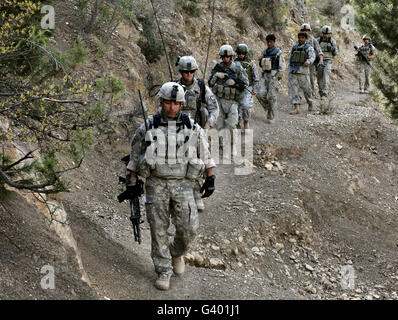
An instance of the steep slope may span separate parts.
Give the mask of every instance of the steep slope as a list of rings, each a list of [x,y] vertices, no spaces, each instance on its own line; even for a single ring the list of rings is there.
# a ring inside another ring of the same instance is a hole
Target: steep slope
[[[147,223],[143,224],[143,245],[134,244],[127,205],[116,202],[116,196],[123,188],[117,185],[117,175],[125,171],[120,160],[129,150],[129,142],[137,126],[142,122],[136,92],[168,79],[168,69],[163,56],[159,62],[149,65],[137,44],[140,26],[121,25],[114,34],[104,55],[97,57],[97,36],[84,35],[91,52],[79,71],[92,78],[112,73],[122,79],[127,87],[125,97],[111,110],[117,123],[97,133],[96,144],[78,171],[67,173],[73,189],[63,201],[91,288],[84,283],[74,255],[69,259],[56,255],[52,261],[74,279],[70,284],[76,294],[71,296],[68,290],[51,291],[27,290],[35,298],[55,298],[172,299],[397,299],[398,277],[397,233],[398,223],[396,206],[398,197],[397,177],[398,151],[396,127],[368,97],[357,93],[357,83],[352,45],[360,43],[359,34],[347,32],[333,25],[335,36],[341,51],[333,66],[331,114],[290,116],[287,95],[287,73],[281,82],[280,105],[275,124],[266,124],[262,107],[255,101],[252,127],[254,131],[254,167],[251,175],[237,177],[233,173],[234,166],[218,165],[217,172],[216,193],[206,201],[206,210],[200,216],[201,224],[198,237],[186,258],[188,266],[186,275],[181,279],[173,277],[170,292],[159,292],[153,286],[155,275],[150,255],[150,237]],[[228,8],[222,1],[216,1],[217,8],[207,73],[216,61],[218,47],[224,43],[247,43],[256,56],[264,49],[265,34],[275,32],[285,56],[294,40],[300,24],[313,16],[314,10],[299,6],[295,0],[294,13],[287,21],[284,30],[263,29],[246,16],[244,31],[239,20],[245,14],[233,0]],[[178,1],[158,1],[159,18],[172,63],[178,55],[194,54],[203,72],[210,26],[211,8],[205,3],[200,4],[203,13],[195,18],[178,9]],[[56,47],[65,49],[76,38],[77,31],[74,11],[69,2],[56,2],[57,7],[65,13],[58,21]],[[4,226],[4,241],[1,263],[9,259],[19,264],[24,258],[11,250],[12,245],[22,247],[23,237],[14,238],[12,231]],[[12,199],[5,206],[20,214],[24,212],[35,220],[41,219],[30,204]],[[26,289],[22,282],[16,287],[8,286],[3,298],[24,298]],[[60,243],[52,232],[43,231],[51,240],[44,239],[24,225],[37,243]],[[25,268],[18,272],[30,275],[29,284],[38,276],[31,269]],[[344,287],[346,270],[354,281],[352,288]],[[151,111],[156,110],[156,102],[146,94],[145,99]],[[34,263],[30,255],[25,262],[37,268],[49,258]],[[29,250],[37,255],[46,251],[38,244]],[[12,272],[20,269],[8,262],[5,266],[13,280]],[[144,6],[140,20],[142,24],[151,8]],[[11,221],[2,222],[1,226],[11,225]],[[45,230],[45,225],[34,221]],[[67,283],[58,288],[67,288]]]

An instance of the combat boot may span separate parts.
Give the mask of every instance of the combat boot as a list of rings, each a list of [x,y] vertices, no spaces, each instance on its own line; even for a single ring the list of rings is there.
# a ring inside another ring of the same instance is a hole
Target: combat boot
[[[199,198],[200,199],[195,199],[196,205],[197,205],[197,209],[200,211],[203,211],[205,207],[204,204],[203,200]]]
[[[241,129],[241,122],[239,121],[237,125],[237,129]]]
[[[249,128],[249,121],[244,121],[244,130],[248,130]]]
[[[168,290],[169,288],[170,283],[170,279],[171,275],[164,273],[162,273],[158,275],[158,278],[155,283],[155,287],[160,290]]]
[[[172,261],[173,271],[177,276],[181,276],[184,274],[185,268],[185,264],[183,256],[178,256],[180,257],[172,257]]]
[[[293,104],[294,110],[293,110],[289,113],[292,115],[298,114],[300,113],[299,109],[299,105],[298,104],[294,104],[294,106]]]

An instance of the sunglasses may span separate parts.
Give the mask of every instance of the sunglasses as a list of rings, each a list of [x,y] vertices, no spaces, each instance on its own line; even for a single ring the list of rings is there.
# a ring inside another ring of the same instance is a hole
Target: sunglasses
[[[182,70],[181,72],[185,74],[194,74],[196,70],[188,70],[190,71],[186,70]]]

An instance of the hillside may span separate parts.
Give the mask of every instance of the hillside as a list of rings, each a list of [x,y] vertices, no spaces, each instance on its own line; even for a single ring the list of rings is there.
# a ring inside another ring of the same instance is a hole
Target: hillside
[[[126,90],[123,98],[111,107],[115,125],[102,127],[97,133],[95,146],[87,155],[80,169],[66,173],[73,190],[63,196],[59,217],[68,221],[67,226],[53,222],[50,227],[43,214],[46,210],[26,194],[14,191],[11,196],[0,199],[0,265],[3,272],[0,276],[0,299],[290,299],[398,299],[398,228],[397,203],[398,147],[396,125],[370,97],[358,93],[353,47],[362,41],[357,31],[348,32],[340,28],[336,16],[330,23],[341,53],[333,64],[331,112],[325,115],[303,113],[291,116],[287,93],[287,71],[282,81],[275,124],[266,124],[263,108],[255,101],[252,126],[254,133],[254,163],[252,175],[234,176],[233,166],[219,165],[216,169],[216,192],[205,201],[206,209],[201,213],[199,235],[186,258],[189,265],[183,278],[172,277],[170,291],[160,292],[153,287],[155,275],[150,255],[150,236],[147,222],[143,224],[143,244],[134,243],[127,204],[118,204],[116,197],[123,187],[117,184],[117,176],[125,171],[121,159],[129,150],[130,139],[141,120],[137,89],[145,92],[145,99],[150,112],[156,109],[155,100],[149,96],[148,89],[169,79],[165,55],[157,62],[149,64],[137,43],[146,27],[155,28],[149,3],[136,3],[136,20],[131,24],[124,22],[119,24],[102,53],[98,54],[98,41],[104,36],[100,32],[82,33],[79,17],[71,1],[55,1],[55,10],[64,13],[58,15],[54,47],[66,51],[80,33],[89,50],[89,55],[77,71],[92,80],[111,74],[123,80]],[[300,0],[292,1],[282,26],[259,25],[237,1],[217,1],[212,41],[206,75],[218,60],[217,52],[221,44],[247,43],[256,58],[265,47],[265,36],[272,31],[286,57],[302,22],[308,22],[317,27],[331,19],[321,8],[302,4]],[[194,55],[203,73],[212,11],[207,1],[199,1],[200,14],[196,16],[182,9],[180,0],[166,1],[158,0],[158,14],[172,66],[178,55]],[[48,263],[55,268],[56,290],[40,288],[40,268]],[[343,286],[344,269],[354,273],[354,286],[348,289]]]

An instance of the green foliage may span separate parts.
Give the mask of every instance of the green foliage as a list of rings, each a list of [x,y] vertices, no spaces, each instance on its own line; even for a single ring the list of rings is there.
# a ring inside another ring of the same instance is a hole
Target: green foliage
[[[398,23],[398,1],[394,0],[371,1],[369,0],[355,0],[356,9],[357,11],[356,22],[362,33],[370,35],[373,43],[379,51],[376,56],[374,78],[374,84],[382,95],[381,101],[390,113],[393,118],[398,119],[398,57],[397,53],[398,43],[398,38],[395,31]]]
[[[88,53],[88,49],[85,47],[84,42],[80,36],[79,35],[77,39],[74,43],[72,48],[68,54],[67,53],[67,57],[68,63],[70,67],[74,68],[79,64],[85,61],[86,58]]]
[[[75,165],[79,165],[84,157],[86,151],[90,148],[94,141],[94,137],[91,129],[86,129],[88,130],[78,129],[75,133],[73,138],[67,147],[63,150],[63,154],[68,157],[73,161]]]
[[[99,92],[106,93],[110,93],[113,98],[115,98],[115,101],[118,101],[122,95],[123,94],[125,93],[126,89],[122,80],[112,75],[111,75],[105,78],[100,78],[96,79],[96,90]]]
[[[141,33],[142,38],[138,41],[137,45],[140,47],[143,54],[148,62],[151,63],[157,62],[161,57],[163,55],[164,51],[161,41],[157,40],[154,35],[152,30],[150,29],[144,29]]]
[[[79,168],[85,152],[93,141],[90,128],[104,121],[103,115],[106,111],[104,105],[100,108],[91,106],[87,101],[94,100],[94,91],[86,79],[79,79],[67,72],[68,67],[83,62],[88,52],[82,39],[78,38],[70,53],[59,53],[47,45],[53,33],[39,29],[41,18],[39,1],[21,0],[6,0],[1,3],[0,19],[0,118],[9,124],[7,131],[0,128],[0,188],[2,193],[6,184],[19,189],[25,189],[38,193],[55,193],[67,190],[67,184],[60,179],[63,172]],[[19,157],[15,156],[11,145],[29,145],[38,152],[31,151]],[[125,88],[115,79],[110,79],[113,97],[117,97]],[[61,151],[74,162],[74,167],[64,167],[58,160]]]
[[[269,28],[273,29],[280,28],[285,26],[285,20],[289,12],[290,6],[290,1],[270,0],[266,1],[262,0],[242,0],[240,3],[243,9],[248,9],[256,23],[265,28]]]
[[[98,58],[102,57],[105,52],[106,52],[108,47],[107,43],[105,43],[101,41],[97,41],[97,49],[96,58]]]
[[[106,39],[109,39],[112,34],[121,21],[124,20],[128,21],[135,25],[136,22],[134,1],[128,0],[75,0],[74,3],[78,8],[82,23],[82,29],[87,33],[95,31],[100,34],[102,33]]]
[[[193,17],[198,17],[200,16],[202,12],[202,8],[201,8],[197,6],[200,2],[201,4],[201,0],[181,0],[183,1],[179,1],[179,4],[186,13]]]

